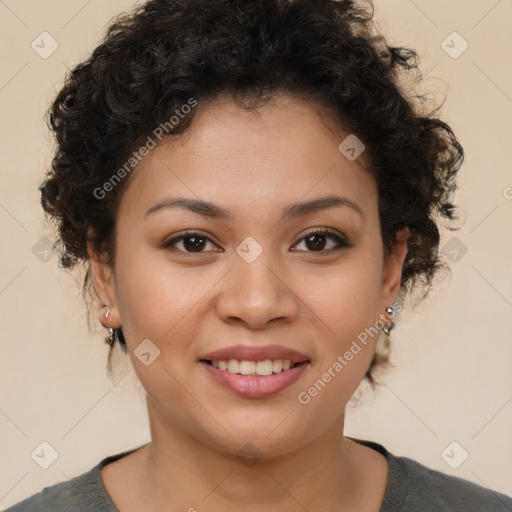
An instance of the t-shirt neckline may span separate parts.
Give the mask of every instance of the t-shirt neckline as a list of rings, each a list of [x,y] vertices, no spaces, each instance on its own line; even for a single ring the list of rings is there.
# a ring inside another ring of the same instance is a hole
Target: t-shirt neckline
[[[408,485],[408,475],[405,465],[396,457],[389,452],[385,447],[378,443],[371,441],[358,439],[346,436],[348,439],[368,447],[382,454],[386,459],[388,463],[388,474],[386,488],[383,501],[379,512],[397,512],[403,509],[407,493]],[[149,444],[149,443],[136,448],[121,452],[107,457],[102,460],[88,472],[87,479],[90,480],[91,488],[96,488],[98,492],[93,496],[89,496],[94,502],[96,507],[101,507],[106,512],[119,512],[107,491],[101,477],[101,469],[110,463],[130,454]]]

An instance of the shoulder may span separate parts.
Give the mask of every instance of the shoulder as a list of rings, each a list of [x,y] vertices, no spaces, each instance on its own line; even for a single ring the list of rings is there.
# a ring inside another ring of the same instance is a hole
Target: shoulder
[[[86,474],[75,477],[73,484],[71,481],[58,483],[44,488],[39,492],[8,508],[5,512],[39,512],[48,510],[54,512],[86,512],[99,510],[95,504],[95,491],[87,488],[85,494],[80,491],[81,483],[86,477]]]
[[[408,476],[407,510],[428,511],[434,504],[437,511],[458,511],[471,512],[475,511],[498,512],[512,511],[512,498],[505,495],[464,479],[446,474],[429,468],[416,461],[406,457],[396,457],[396,463],[402,465]]]
[[[382,453],[388,461],[388,484],[381,512],[441,512],[512,512],[512,498],[506,495],[461,478],[449,475],[439,471],[431,469],[412,459],[393,455],[380,444],[369,441],[356,440]]]
[[[406,457],[397,457],[390,455],[389,462],[401,471],[395,471],[395,475],[402,475],[402,480],[393,479],[388,483],[404,494],[404,510],[422,512],[434,509],[439,512],[454,512],[458,511],[469,512],[499,512],[512,511],[512,499],[505,495],[464,479],[431,469],[416,461]]]
[[[129,451],[107,457],[102,460],[89,470],[67,481],[60,482],[44,488],[39,492],[8,508],[4,512],[40,512],[44,511],[61,512],[117,512],[117,509],[111,500],[103,484],[100,471],[103,466],[133,451]]]
[[[76,478],[76,484],[74,485],[70,482],[61,482],[48,487],[43,488],[40,492],[29,497],[7,509],[5,512],[39,512],[43,511],[62,512],[87,512],[97,510],[91,498],[90,493],[86,494],[82,494],[75,485],[78,485],[83,475]]]

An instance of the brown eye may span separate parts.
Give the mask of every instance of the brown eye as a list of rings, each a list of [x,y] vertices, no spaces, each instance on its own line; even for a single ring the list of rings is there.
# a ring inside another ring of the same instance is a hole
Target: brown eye
[[[204,237],[198,236],[194,236],[190,237],[183,237],[183,244],[186,250],[188,251],[199,252],[204,248],[206,240]]]
[[[328,230],[319,230],[311,232],[301,239],[300,243],[295,246],[299,246],[303,242],[307,252],[330,252],[350,247],[350,244],[340,236]],[[332,245],[326,249],[328,245],[328,240],[335,240],[334,246]]]
[[[198,233],[188,233],[172,239],[164,244],[164,248],[168,248],[175,249],[181,252],[188,253],[196,253],[207,252],[204,250],[208,243],[213,244],[207,237]],[[181,247],[178,246],[181,244]]]

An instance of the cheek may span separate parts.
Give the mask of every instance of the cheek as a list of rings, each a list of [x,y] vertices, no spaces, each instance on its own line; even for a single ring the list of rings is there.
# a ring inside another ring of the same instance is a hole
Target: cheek
[[[377,332],[374,324],[379,317],[381,276],[381,269],[369,252],[367,256],[361,251],[358,255],[350,258],[343,264],[331,269],[326,274],[326,268],[318,275],[309,275],[307,283],[302,285],[302,295],[307,298],[305,302],[314,314],[317,336],[315,344],[319,349],[317,353],[318,358],[307,387],[301,390],[305,393],[299,403],[311,402],[312,409],[318,408],[319,415],[323,406],[332,407],[333,416],[339,412],[339,407],[346,403],[362,380],[371,361],[374,351]]]
[[[120,258],[117,265],[119,269],[117,285],[119,309],[128,350],[135,372],[148,395],[156,401],[157,397],[170,405],[190,399],[177,382],[186,383],[187,371],[195,361],[192,340],[200,338],[200,325],[194,313],[206,290],[213,285],[207,277],[201,280],[175,268],[149,257],[142,252],[138,255],[132,255],[124,261]],[[144,364],[142,354],[149,352],[150,365]]]
[[[322,321],[317,324],[323,329],[317,331],[318,336],[315,344],[319,347],[317,360],[307,381],[297,394],[297,402],[305,407],[311,417],[323,417],[326,424],[334,422],[360,384],[369,366],[374,353],[377,333],[374,312],[378,307],[375,281],[366,275],[358,276],[353,274],[348,277],[340,277],[332,282],[322,301],[319,300],[315,310]]]
[[[143,386],[151,397],[158,397],[170,404],[191,398],[183,391],[183,387],[189,378],[189,373],[197,363],[197,341],[206,339],[212,331],[212,325],[218,325],[219,321],[215,316],[211,299],[211,292],[225,273],[225,269],[202,266],[183,268],[154,252],[139,251],[124,260],[120,258],[118,262],[119,267],[117,288],[119,295],[118,301],[128,349],[133,366]],[[150,339],[151,343],[144,342],[159,355],[149,366],[145,366],[137,356],[141,351],[141,341]]]
[[[116,286],[118,303],[123,326],[126,331],[127,342],[134,345],[146,338],[154,339],[159,346],[162,341],[172,336],[173,332],[180,326],[183,319],[187,314],[200,300],[204,292],[203,288],[208,284],[198,286],[198,276],[194,277],[195,269],[189,269],[185,271],[172,264],[153,249],[147,250],[130,251],[122,250],[128,245],[120,243],[118,250],[118,258],[116,262]],[[132,245],[136,248],[141,243]]]
[[[367,257],[360,250],[341,264],[334,267],[309,273],[307,280],[297,281],[297,288],[308,307],[315,313],[321,332],[326,338],[335,342],[329,341],[330,353],[334,348],[340,350],[363,330],[374,324],[379,315],[381,278],[381,269],[376,263],[375,258]]]

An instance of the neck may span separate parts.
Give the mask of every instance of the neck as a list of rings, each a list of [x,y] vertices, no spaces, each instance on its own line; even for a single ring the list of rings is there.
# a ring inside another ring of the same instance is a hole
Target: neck
[[[139,474],[145,476],[139,481],[140,491],[150,502],[145,510],[187,510],[191,512],[202,510],[219,511],[243,510],[249,512],[261,511],[332,510],[340,508],[363,510],[378,510],[373,503],[368,505],[368,485],[372,483],[372,475],[361,461],[361,447],[368,457],[368,450],[373,451],[343,437],[344,414],[316,440],[291,452],[274,456],[270,453],[263,453],[253,445],[247,444],[244,449],[231,453],[227,450],[195,439],[189,433],[177,430],[155,413],[148,401],[152,441],[145,449]],[[169,509],[169,503],[173,503],[174,509]],[[375,502],[381,503],[382,495]]]

